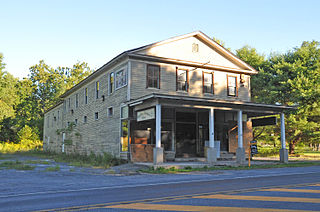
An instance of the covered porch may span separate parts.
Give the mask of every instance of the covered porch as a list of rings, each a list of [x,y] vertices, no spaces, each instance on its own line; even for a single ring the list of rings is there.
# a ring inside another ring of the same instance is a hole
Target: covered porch
[[[198,161],[205,162],[212,165],[216,164],[224,154],[235,155],[237,164],[244,164],[248,153],[249,142],[253,140],[251,118],[272,115],[280,114],[281,128],[281,140],[280,161],[286,163],[288,160],[288,153],[286,147],[285,138],[284,111],[291,108],[283,106],[260,104],[249,102],[245,102],[187,97],[153,94],[127,104],[131,115],[128,116],[128,130],[129,142],[128,155],[133,162],[152,162],[156,165],[173,162]]]

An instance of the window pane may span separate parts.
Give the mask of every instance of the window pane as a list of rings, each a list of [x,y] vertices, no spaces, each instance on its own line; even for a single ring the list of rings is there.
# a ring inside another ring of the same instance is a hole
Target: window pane
[[[125,152],[128,151],[128,120],[125,120],[121,121],[121,151]]]
[[[147,85],[148,87],[159,88],[159,80],[160,82],[159,76],[160,70],[160,66],[152,65],[148,65],[147,68],[147,74],[148,80],[147,78],[148,83]]]

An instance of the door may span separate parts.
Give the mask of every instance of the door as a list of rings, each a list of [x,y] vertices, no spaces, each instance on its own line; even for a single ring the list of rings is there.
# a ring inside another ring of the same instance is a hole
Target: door
[[[176,126],[176,156],[179,157],[196,157],[196,124],[194,123],[177,123]]]

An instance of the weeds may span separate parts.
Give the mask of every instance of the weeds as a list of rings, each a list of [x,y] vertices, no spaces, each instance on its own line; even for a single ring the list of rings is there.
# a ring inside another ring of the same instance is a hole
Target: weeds
[[[27,165],[19,161],[5,161],[0,164],[0,168],[12,169],[21,170],[32,170],[36,167],[28,165]]]
[[[205,166],[202,168],[193,168],[189,166],[185,167],[182,169],[177,169],[174,167],[167,168],[161,167],[156,168],[152,167],[148,169],[142,170],[139,171],[141,172],[155,174],[161,174],[178,173],[185,172],[204,171],[225,170],[240,170],[261,169],[274,168],[295,167],[299,167],[314,166],[318,166],[320,165],[320,161],[316,162],[291,162],[287,164],[275,164],[255,165],[250,166],[252,167],[244,166],[240,166],[236,167],[230,166],[222,166],[216,167],[218,166],[210,167]]]
[[[11,153],[20,152],[24,152],[32,150],[41,150],[42,148],[42,141],[38,140],[32,141],[34,140],[30,140],[24,139],[25,140],[21,140],[21,142],[17,144],[16,143],[0,142],[0,153]]]
[[[60,171],[60,167],[61,166],[57,165],[53,167],[48,167],[44,170],[47,172],[49,172]]]
[[[32,150],[34,151],[16,153],[16,154],[30,156],[34,156],[42,158],[46,158],[54,160],[56,162],[62,162],[67,163],[70,165],[80,167],[91,167],[108,168],[125,163],[126,163],[126,161],[115,157],[110,154],[106,153],[102,155],[96,155],[92,153],[90,155],[70,154],[61,153],[47,152],[36,150]]]

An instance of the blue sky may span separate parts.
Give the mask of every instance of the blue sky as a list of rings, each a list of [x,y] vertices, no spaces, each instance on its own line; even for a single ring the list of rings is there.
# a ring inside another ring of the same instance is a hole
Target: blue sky
[[[320,40],[320,1],[316,0],[293,1],[295,0],[227,0],[223,1],[207,0],[163,0],[159,1],[135,0],[100,1],[96,0],[81,1],[65,0],[30,0],[26,1],[6,0],[0,0],[0,52],[4,54],[4,60],[6,64],[6,70],[18,78],[26,77],[29,73],[29,67],[37,63],[42,59],[52,67],[63,66],[71,66],[78,61],[88,62],[91,68],[98,68],[120,53],[126,50],[194,31],[200,30],[211,37],[215,37],[224,41],[227,47],[234,51],[245,45],[249,45],[256,48],[258,52],[266,54],[273,52],[284,52],[300,45],[303,41]]]

